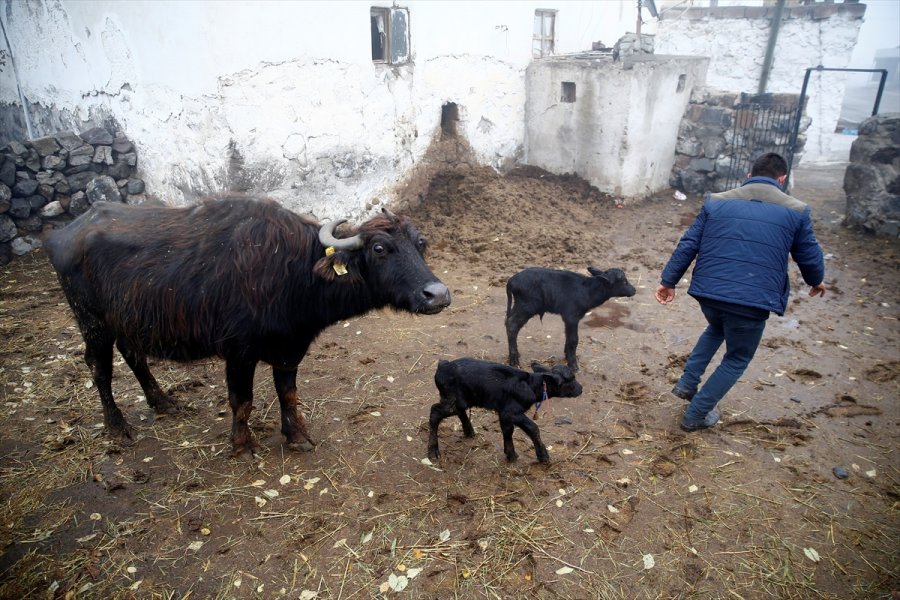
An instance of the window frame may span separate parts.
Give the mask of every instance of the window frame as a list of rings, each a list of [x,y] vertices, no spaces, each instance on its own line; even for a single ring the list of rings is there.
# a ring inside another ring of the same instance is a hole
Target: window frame
[[[533,25],[532,48],[532,58],[541,58],[555,54],[556,19],[558,11],[554,9],[535,9]],[[549,35],[545,35],[545,24],[548,20],[550,24],[550,31]],[[534,26],[540,23],[539,33],[534,32]],[[550,47],[545,51],[546,45]]]
[[[394,6],[370,6],[370,31],[372,50],[372,64],[387,65],[400,65],[411,61],[409,22],[409,12],[407,8]],[[381,54],[380,59],[375,56],[375,32],[379,30]],[[383,31],[376,29],[377,19],[381,21]],[[394,56],[404,50],[405,54]],[[403,26],[401,31],[398,25]],[[403,39],[397,38],[402,35]]]

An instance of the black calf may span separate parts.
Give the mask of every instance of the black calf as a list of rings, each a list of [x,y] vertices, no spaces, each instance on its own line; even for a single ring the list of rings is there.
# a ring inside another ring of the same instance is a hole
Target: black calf
[[[517,345],[517,337],[520,330],[533,316],[538,315],[542,318],[545,313],[559,314],[564,321],[566,338],[564,350],[567,363],[572,370],[578,370],[576,351],[578,340],[578,324],[587,311],[600,305],[612,297],[632,297],[636,290],[628,281],[624,272],[617,268],[601,271],[593,267],[588,267],[591,277],[568,271],[543,268],[528,268],[510,277],[507,283],[507,303],[506,325],[509,353],[509,365],[518,367],[520,358]]]
[[[435,382],[440,394],[440,401],[431,407],[428,457],[436,461],[440,455],[438,444],[438,429],[442,420],[454,414],[459,417],[466,437],[474,437],[474,431],[465,410],[474,407],[497,411],[504,440],[504,452],[509,462],[517,460],[512,438],[514,426],[520,427],[532,440],[538,460],[543,463],[549,462],[549,453],[540,438],[538,426],[524,413],[537,402],[554,397],[578,397],[582,392],[582,386],[576,381],[571,369],[561,364],[549,370],[537,363],[532,364],[532,373],[502,364],[469,358],[463,358],[452,361],[440,360],[435,375]]]

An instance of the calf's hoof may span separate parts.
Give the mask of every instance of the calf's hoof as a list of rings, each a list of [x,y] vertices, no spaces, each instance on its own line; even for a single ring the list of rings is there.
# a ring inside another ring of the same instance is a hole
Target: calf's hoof
[[[550,459],[549,454],[545,453],[541,454],[538,454],[537,457],[538,462],[544,464],[548,464],[550,463]]]
[[[517,461],[518,460],[518,456],[515,452],[511,452],[506,454],[506,458],[508,462],[512,463]]]

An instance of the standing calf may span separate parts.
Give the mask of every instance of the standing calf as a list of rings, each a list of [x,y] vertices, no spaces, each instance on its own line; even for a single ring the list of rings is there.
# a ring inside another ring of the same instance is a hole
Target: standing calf
[[[578,324],[587,311],[600,305],[612,297],[632,297],[636,290],[628,281],[622,269],[613,268],[603,272],[593,267],[588,267],[591,277],[568,271],[543,268],[528,268],[510,277],[507,283],[507,312],[505,321],[508,340],[509,356],[508,363],[518,368],[520,358],[517,345],[517,337],[520,330],[535,314],[542,318],[545,313],[560,314],[565,325],[565,355],[567,364],[573,371],[578,369],[576,354],[578,339]]]
[[[543,463],[549,462],[549,453],[541,441],[538,426],[524,414],[533,404],[555,397],[578,397],[583,391],[569,367],[558,365],[549,370],[536,363],[532,364],[532,373],[502,364],[469,358],[462,358],[452,361],[440,360],[435,375],[435,382],[440,394],[440,401],[431,407],[428,455],[430,459],[437,460],[440,455],[438,444],[438,429],[442,420],[454,414],[459,417],[466,437],[474,437],[474,431],[466,411],[472,406],[497,411],[504,440],[504,450],[507,460],[511,462],[517,459],[512,437],[515,425],[519,427],[532,439],[538,460]]]

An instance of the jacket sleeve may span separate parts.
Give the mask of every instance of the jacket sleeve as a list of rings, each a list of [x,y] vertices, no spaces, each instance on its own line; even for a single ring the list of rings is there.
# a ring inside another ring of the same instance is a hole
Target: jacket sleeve
[[[663,271],[660,282],[667,287],[674,288],[681,279],[696,256],[699,250],[700,242],[708,214],[705,203],[700,212],[690,227],[683,235]]]
[[[824,276],[824,259],[822,250],[813,232],[809,208],[804,211],[800,227],[796,231],[791,249],[791,256],[798,265],[804,280],[809,286],[815,286],[823,282]]]

